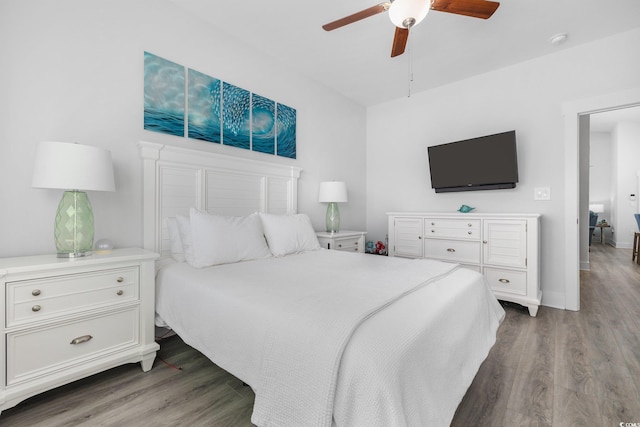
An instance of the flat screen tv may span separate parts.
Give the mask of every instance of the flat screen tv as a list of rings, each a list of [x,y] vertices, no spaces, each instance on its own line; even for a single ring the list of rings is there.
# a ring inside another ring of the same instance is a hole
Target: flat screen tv
[[[464,191],[504,189],[515,188],[518,178],[518,174],[515,130],[501,133],[428,147],[428,154],[432,188],[434,188],[436,193]]]

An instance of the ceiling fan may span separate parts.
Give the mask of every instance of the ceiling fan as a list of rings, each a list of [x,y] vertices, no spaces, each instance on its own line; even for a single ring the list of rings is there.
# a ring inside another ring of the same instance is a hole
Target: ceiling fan
[[[399,56],[404,53],[409,34],[409,29],[420,23],[426,16],[429,10],[433,10],[478,18],[489,19],[501,3],[485,0],[390,0],[355,13],[322,26],[324,30],[330,31],[378,14],[387,11],[389,12],[389,18],[396,27],[394,39],[391,53],[391,57]]]

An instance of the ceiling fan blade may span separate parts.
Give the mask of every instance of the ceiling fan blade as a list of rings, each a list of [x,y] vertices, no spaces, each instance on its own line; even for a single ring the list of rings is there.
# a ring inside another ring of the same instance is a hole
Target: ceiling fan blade
[[[403,54],[408,40],[409,32],[409,28],[404,28],[396,27],[394,39],[392,48],[391,57],[395,57]]]
[[[468,16],[478,18],[487,19],[491,17],[501,3],[497,2],[484,0],[434,0],[431,7],[432,10]]]
[[[384,2],[353,14],[329,23],[322,26],[323,30],[330,31],[344,26],[386,11],[389,7],[391,3]]]

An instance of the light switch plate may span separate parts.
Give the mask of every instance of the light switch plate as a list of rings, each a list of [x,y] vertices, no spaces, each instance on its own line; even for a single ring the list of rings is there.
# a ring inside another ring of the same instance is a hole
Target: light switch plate
[[[534,200],[551,200],[551,191],[550,187],[538,187],[534,188]]]

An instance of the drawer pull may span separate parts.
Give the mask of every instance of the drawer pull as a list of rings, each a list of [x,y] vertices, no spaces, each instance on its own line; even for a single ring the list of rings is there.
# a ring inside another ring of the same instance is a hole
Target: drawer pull
[[[355,250],[353,251],[358,252],[358,248],[357,247],[353,249]]]
[[[468,227],[472,227],[473,226],[472,223],[468,223]]]
[[[41,293],[42,292],[38,289],[34,290],[32,292],[33,297],[34,296],[39,296]]]
[[[472,231],[468,231],[468,234],[471,235],[474,233]]]
[[[422,239],[422,236],[418,236],[418,239]]]
[[[118,290],[117,293],[118,296],[124,295],[122,294],[124,293],[123,290]]]
[[[118,283],[122,283],[124,280],[124,278],[123,277],[119,277],[116,279]]]
[[[70,343],[72,345],[77,345],[86,342],[90,341],[93,337],[90,335],[85,335],[73,339]]]
[[[37,312],[41,310],[41,306],[39,305],[35,305],[32,307],[32,311],[35,312]]]
[[[436,224],[433,222],[431,222],[431,225],[433,226]]]
[[[448,247],[447,252],[455,252],[455,249],[451,248],[449,248]]]
[[[510,283],[510,280],[502,278],[498,280],[500,281],[499,282],[507,284]]]
[[[338,247],[341,248],[342,246],[342,244],[338,244]]]
[[[483,240],[483,244],[487,244],[488,243],[487,240]]]
[[[431,232],[434,233],[435,233],[435,230],[432,229]]]

